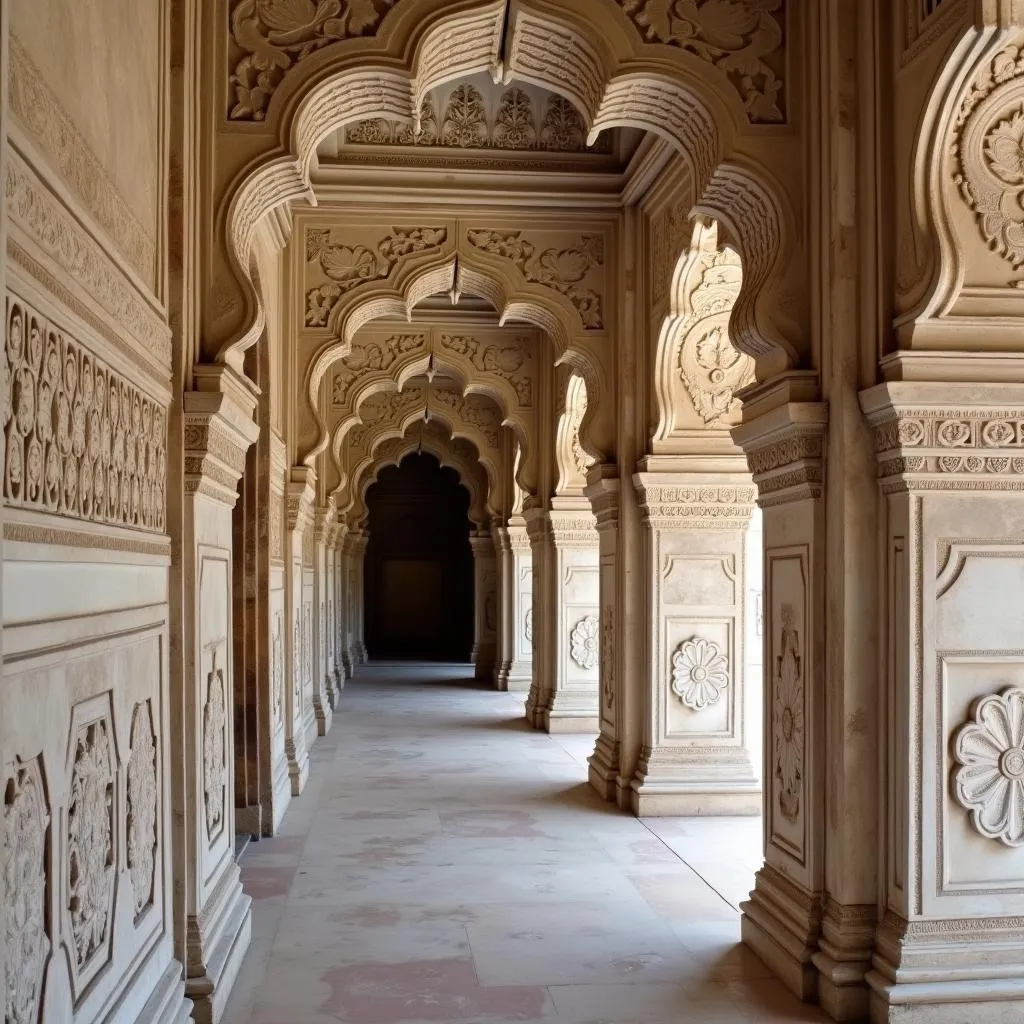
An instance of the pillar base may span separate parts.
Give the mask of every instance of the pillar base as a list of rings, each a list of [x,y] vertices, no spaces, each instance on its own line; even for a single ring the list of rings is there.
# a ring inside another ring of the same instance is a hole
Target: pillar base
[[[342,662],[345,682],[346,681],[352,678],[354,673],[354,664],[350,650],[346,650],[342,656]]]
[[[551,709],[545,709],[541,714],[539,727],[551,734],[592,734],[597,732],[599,728],[599,721],[596,715],[561,713]]]
[[[840,1021],[859,1021],[867,1018],[869,992],[864,976],[870,970],[877,913],[875,904],[845,905],[830,897],[825,900],[818,951],[811,958],[819,973],[818,986],[818,1001],[833,1018]]]
[[[510,667],[506,681],[506,689],[510,692],[525,693],[530,691],[533,676],[531,664],[513,661]]]
[[[997,982],[934,982],[929,984],[876,986],[872,981],[869,1010],[871,1024],[998,1024],[1015,1024],[1024,1019],[1024,981],[1003,981]]]
[[[168,966],[155,989],[136,1019],[136,1024],[189,1024],[192,1018],[193,1003],[185,997],[185,986],[180,963],[174,961]]]
[[[541,713],[541,727],[550,733],[597,734],[600,730],[600,722],[598,709],[599,699],[596,683],[592,689],[556,689],[551,692],[548,703]]]
[[[686,785],[669,782],[654,782],[648,780],[639,785],[635,779],[631,787],[631,810],[639,817],[692,817],[755,816],[762,814],[762,800],[760,786],[756,783],[748,790],[721,790],[711,784],[706,787],[699,785]]]
[[[663,747],[642,757],[630,785],[632,810],[639,816],[753,816],[762,814],[762,791],[752,763],[746,751],[740,747],[724,754],[714,752],[695,744],[691,746]]]
[[[618,785],[619,745],[602,732],[597,739],[594,752],[588,759],[588,780],[591,787],[606,801],[614,801],[617,795]]]
[[[185,993],[193,1002],[192,1016],[196,1024],[216,1024],[223,1019],[225,1006],[251,940],[251,899],[242,889],[237,865],[232,860],[216,889],[197,919],[189,918],[189,963],[203,973],[185,978]]]
[[[508,690],[508,680],[511,668],[511,661],[502,661],[497,664],[494,673],[494,684],[496,689],[503,692]]]
[[[749,900],[741,904],[741,939],[799,999],[806,1001],[815,1000],[818,989],[818,972],[812,961],[819,937],[821,916],[820,899],[805,892],[770,865],[765,865],[757,874]]]
[[[316,721],[317,736],[324,737],[330,730],[333,719],[333,709],[329,700],[325,700],[323,695],[316,695],[313,699],[313,708]]]
[[[288,759],[282,754],[275,765],[270,794],[265,797],[262,803],[263,811],[261,823],[264,839],[277,835],[292,797]]]
[[[362,642],[357,642],[355,649],[355,660],[358,665],[365,665],[368,661],[368,653],[364,643]]]
[[[333,697],[332,704],[332,709],[337,711],[340,703],[340,697],[344,688],[345,678],[344,672],[336,667],[332,672],[332,693]]]
[[[309,776],[309,755],[305,749],[297,750],[294,741],[286,739],[286,750],[288,766],[288,773],[291,784],[291,795],[295,797],[301,795]]]

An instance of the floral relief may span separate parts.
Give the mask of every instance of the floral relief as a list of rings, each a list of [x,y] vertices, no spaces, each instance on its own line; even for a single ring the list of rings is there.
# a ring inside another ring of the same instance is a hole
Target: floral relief
[[[488,128],[482,95],[474,86],[465,84],[456,88],[452,93],[444,113],[441,128],[441,140],[444,145],[465,148],[482,148],[488,139]]]
[[[272,674],[273,714],[275,723],[283,725],[284,671],[283,632],[283,615],[279,610],[274,616],[274,630],[272,644],[272,662],[271,666]]]
[[[468,233],[468,241],[473,247],[496,257],[507,259],[514,263],[526,281],[551,288],[568,298],[579,314],[585,330],[603,330],[601,295],[597,291],[582,284],[587,277],[604,263],[604,238],[597,234],[583,234],[578,244],[563,249],[549,248],[537,253],[534,245],[521,237],[521,231],[505,232],[482,229],[471,229]]]
[[[786,119],[781,105],[783,90],[781,71],[784,62],[784,0],[617,0],[646,40],[679,47],[725,72],[741,97],[749,120],[753,122],[781,122]]]
[[[570,633],[570,656],[575,664],[582,669],[589,671],[597,667],[599,658],[599,620],[597,616],[588,615],[577,622]]]
[[[224,825],[226,806],[227,769],[226,750],[227,706],[223,670],[218,667],[216,652],[214,653],[210,672],[207,677],[207,691],[203,717],[203,770],[205,813],[208,840],[212,843],[220,833]]]
[[[974,828],[984,837],[998,840],[1010,847],[1024,846],[1024,690],[1012,687],[976,700],[970,710],[970,721],[959,728],[954,736],[953,753],[957,766],[953,778],[953,789],[956,800],[968,811]]]
[[[574,105],[565,97],[553,95],[548,99],[541,126],[540,140],[541,148],[558,151],[578,151],[584,149],[586,144],[586,133],[581,115]]]
[[[425,336],[417,334],[401,334],[390,337],[382,342],[353,342],[352,350],[343,360],[332,381],[332,404],[338,407],[346,407],[351,390],[362,374],[371,371],[386,371],[400,357],[425,347]]]
[[[322,47],[354,37],[374,34],[383,18],[398,0],[237,0],[230,15],[231,72],[230,81],[231,103],[228,118],[239,121],[258,121],[264,119],[269,101],[289,70]]]
[[[728,662],[717,643],[700,637],[695,637],[679,645],[672,657],[671,689],[685,706],[696,712],[718,703],[729,681]]]
[[[511,88],[503,94],[498,109],[493,136],[493,143],[496,147],[515,150],[533,148],[537,139],[537,134],[533,108],[530,98],[521,88]]]
[[[109,720],[99,719],[85,726],[78,733],[70,782],[67,815],[67,881],[68,907],[75,964],[80,971],[106,958],[109,948],[115,870],[114,862],[114,758]]]
[[[780,812],[788,821],[795,822],[799,816],[802,792],[804,747],[804,693],[799,634],[794,624],[794,613],[791,604],[782,604],[781,611],[780,653],[776,657],[772,731],[773,747],[773,773],[776,780]]]
[[[349,245],[331,240],[334,232],[327,228],[308,228],[305,239],[305,256],[307,264],[314,264],[328,280],[306,291],[305,327],[325,327],[334,309],[342,297],[359,285],[388,278],[400,260],[412,254],[433,250],[443,245],[447,237],[446,228],[417,227],[405,229],[395,228],[372,248],[361,244]]]
[[[150,701],[136,704],[133,715],[130,739],[131,749],[127,770],[127,809],[128,865],[134,896],[134,911],[136,918],[153,903],[156,868],[158,792],[156,741],[151,719]]]
[[[615,688],[615,681],[614,674],[615,666],[614,643],[614,634],[611,611],[606,608],[601,614],[602,630],[601,655],[601,673],[603,693],[606,707],[610,710],[614,706]]]
[[[6,952],[5,1024],[37,1024],[41,1009],[43,981],[51,946],[47,930],[47,851],[50,819],[40,757],[24,762],[16,758],[4,788],[3,841],[3,887],[0,893],[0,931]]]
[[[527,642],[532,644],[534,639],[533,618],[533,609],[531,608],[526,610],[523,622],[523,635]]]
[[[166,411],[65,334],[21,303],[9,302],[3,385],[5,445],[4,499],[9,504],[76,518],[163,532],[165,521],[166,455]]]
[[[483,372],[494,373],[506,379],[514,390],[521,405],[525,407],[532,405],[533,389],[532,359],[529,354],[529,339],[518,339],[517,345],[506,345],[486,344],[471,336],[441,334],[440,339],[441,347],[461,355],[470,360],[474,367]]]

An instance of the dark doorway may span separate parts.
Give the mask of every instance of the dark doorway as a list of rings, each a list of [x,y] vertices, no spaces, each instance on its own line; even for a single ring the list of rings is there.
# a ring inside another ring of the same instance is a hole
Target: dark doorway
[[[412,453],[399,466],[385,468],[367,494],[369,540],[366,554],[365,575],[366,641],[370,658],[403,658],[448,661],[468,661],[473,643],[473,560],[469,542],[468,495],[454,470],[442,468],[434,455]]]

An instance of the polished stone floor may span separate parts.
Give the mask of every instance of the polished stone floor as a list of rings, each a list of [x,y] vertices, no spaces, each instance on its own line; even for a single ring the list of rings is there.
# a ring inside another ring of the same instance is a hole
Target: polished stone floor
[[[226,1024],[415,1024],[444,1021],[465,1024],[548,1021],[582,1024],[747,1024],[751,1022],[824,1021],[823,1014],[794,1000],[738,942],[738,902],[745,897],[760,859],[760,822],[741,819],[635,819],[603,805],[584,784],[591,737],[550,736],[527,729],[521,718],[522,697],[478,688],[462,667],[374,666],[347,685],[331,734],[314,744],[311,782],[292,805],[280,837],[250,844],[242,859],[243,881],[254,899],[254,942],[229,1006]]]

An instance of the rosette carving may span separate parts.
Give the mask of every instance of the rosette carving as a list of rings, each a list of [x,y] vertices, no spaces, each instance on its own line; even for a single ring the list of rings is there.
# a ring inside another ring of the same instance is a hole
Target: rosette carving
[[[696,712],[718,703],[729,681],[728,663],[718,644],[701,637],[695,637],[679,645],[672,657],[671,689],[685,706]]]
[[[598,665],[599,655],[599,620],[597,616],[588,615],[577,622],[570,634],[570,656],[577,666],[588,671],[592,670]]]

